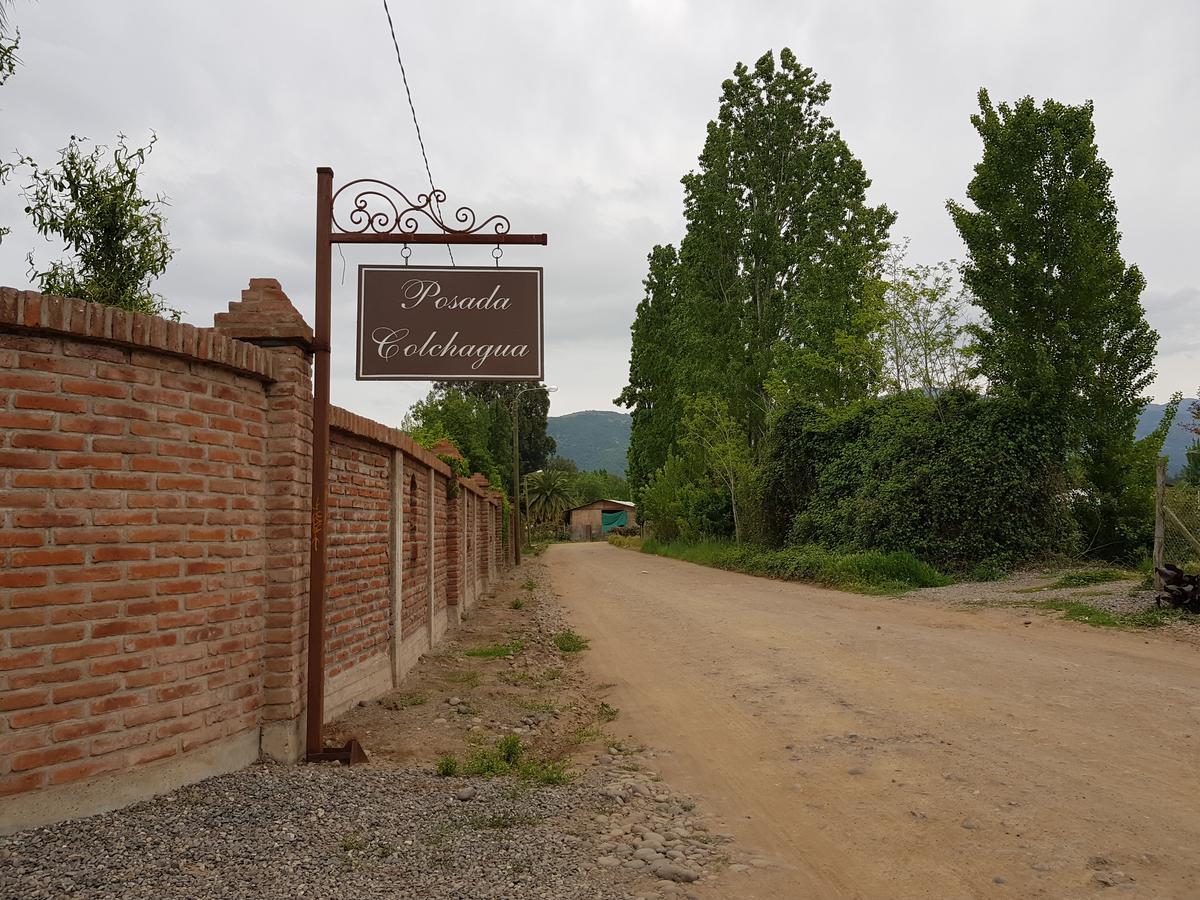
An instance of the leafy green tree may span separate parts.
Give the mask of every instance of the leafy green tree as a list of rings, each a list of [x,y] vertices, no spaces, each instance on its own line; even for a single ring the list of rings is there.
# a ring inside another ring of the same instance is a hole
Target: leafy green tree
[[[1039,107],[1031,97],[994,107],[986,91],[979,91],[980,112],[971,118],[985,146],[967,193],[974,210],[950,200],[947,207],[970,253],[963,277],[983,313],[983,321],[971,329],[976,342],[978,371],[988,379],[991,389],[1039,399],[1042,413],[1059,427],[1066,448],[1082,450],[1089,475],[1099,486],[1107,486],[1103,469],[1112,454],[1130,443],[1149,382],[1158,335],[1146,323],[1140,297],[1145,282],[1137,266],[1127,266],[1120,253],[1116,206],[1110,191],[1111,170],[1098,154],[1091,102],[1075,107],[1048,100]]]
[[[511,412],[515,398],[519,406],[518,413],[520,468],[522,475],[543,468],[556,448],[555,441],[547,432],[550,401],[547,389],[524,382],[489,381],[444,381],[433,384],[436,391],[456,390],[482,401],[501,405],[509,417],[509,430],[505,439],[511,444]],[[511,461],[511,449],[504,453]]]
[[[524,478],[528,514],[534,524],[557,521],[576,503],[577,499],[573,491],[570,476],[561,470],[555,469],[546,469],[531,473]]]
[[[696,461],[704,474],[713,479],[728,496],[732,516],[735,542],[741,544],[745,530],[745,503],[755,472],[752,453],[744,431],[732,415],[727,402],[719,396],[711,394],[692,399],[687,405],[680,448]]]
[[[752,455],[758,451],[773,405],[804,397],[835,405],[872,393],[880,383],[882,359],[876,338],[885,316],[879,266],[894,215],[885,207],[866,204],[867,174],[823,110],[831,89],[785,48],[778,57],[766,53],[752,68],[740,63],[723,86],[717,119],[710,123],[697,168],[684,177],[686,234],[678,247],[656,246],[650,255],[646,291],[634,321],[629,383],[616,402],[634,410],[627,474],[636,499],[653,478],[661,492],[667,460],[680,446],[684,399],[709,394],[721,397]]]
[[[966,191],[974,210],[951,201],[947,207],[970,253],[963,277],[984,317],[973,329],[979,373],[988,379],[990,389],[1032,399],[1035,413],[1043,418],[1062,461],[1077,463],[1079,475],[1102,507],[1118,505],[1126,488],[1138,414],[1146,401],[1144,393],[1152,379],[1157,335],[1146,323],[1140,297],[1145,282],[1137,267],[1126,264],[1120,252],[1116,206],[1110,188],[1112,173],[1097,151],[1092,103],[1073,106],[1047,100],[1039,107],[1031,97],[994,107],[986,91],[979,91],[980,112],[971,118],[983,141],[983,156]],[[1097,546],[1118,546],[1125,542],[1119,535],[1100,533]]]
[[[883,381],[893,393],[919,389],[926,393],[966,384],[969,355],[965,342],[965,324],[962,311],[968,299],[957,280],[957,268],[953,261],[927,265],[916,265],[906,262],[907,240],[889,250],[884,267],[886,312],[882,334],[884,360]]]
[[[500,404],[488,402],[454,389],[441,390],[433,389],[426,398],[411,407],[402,426],[423,446],[432,447],[442,439],[449,439],[463,455],[471,471],[483,473],[494,486],[507,485],[504,474],[511,469],[511,419]],[[496,435],[504,430],[508,428],[508,442],[496,441]]]
[[[615,402],[633,411],[626,473],[635,496],[651,475],[663,465],[676,437],[681,409],[679,399],[680,373],[690,362],[680,354],[679,340],[685,325],[681,320],[677,281],[679,270],[678,256],[674,246],[654,246],[648,258],[649,269],[645,284],[645,295],[639,303],[633,325],[629,382]]]
[[[823,110],[831,89],[785,47],[777,60],[768,52],[751,69],[740,63],[723,88],[717,120],[711,123],[697,169],[684,177],[686,234],[680,246],[680,290],[687,307],[681,352],[688,352],[695,377],[685,386],[689,394],[720,392],[745,428],[748,443],[755,448],[764,433],[772,397],[801,395],[832,405],[869,394],[878,380],[881,364],[874,336],[883,310],[876,275],[894,213],[866,204],[867,174]]]
[[[696,472],[693,464],[670,451],[663,465],[650,476],[641,493],[638,503],[638,517],[640,521],[648,523],[655,538],[667,541],[677,540],[695,541],[707,538],[729,537],[732,519],[728,494],[712,484],[711,480]]]
[[[30,273],[44,292],[69,296],[147,314],[179,317],[150,286],[163,272],[175,252],[169,242],[161,209],[166,200],[160,196],[150,199],[142,195],[138,182],[142,166],[157,139],[152,135],[146,147],[130,148],[122,134],[110,155],[107,147],[99,145],[85,151],[83,140],[72,136],[54,168],[43,168],[28,156],[21,161],[32,169],[31,182],[25,187],[26,210],[40,236],[61,238],[72,255],[68,260],[54,262],[40,272],[29,254]]]
[[[631,496],[628,481],[622,477],[603,470],[576,472],[571,478],[572,490],[577,504],[582,504],[601,499],[630,500]]]

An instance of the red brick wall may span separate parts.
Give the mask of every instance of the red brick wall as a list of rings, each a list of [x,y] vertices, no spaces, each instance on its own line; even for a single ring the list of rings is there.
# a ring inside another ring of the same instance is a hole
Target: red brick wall
[[[311,332],[273,279],[255,279],[210,330],[76,301],[0,289],[0,795],[54,789],[110,772],[136,772],[145,765],[236,742],[244,765],[259,749],[292,759],[299,751],[307,660],[307,596],[311,539],[312,404],[309,362]],[[332,408],[326,677],[336,678],[370,662],[376,669],[361,689],[373,691],[403,673],[395,644],[430,636],[430,503],[433,509],[435,627],[445,627],[457,535],[448,498],[450,468],[402,432]],[[466,565],[490,578],[497,551],[494,530],[468,541]],[[480,480],[459,481],[480,524],[495,517],[496,500]],[[393,585],[394,524],[400,524],[401,598]],[[390,521],[396,502],[402,505],[402,523]],[[399,450],[400,478],[391,470]]]
[[[390,550],[391,488],[391,449],[338,430],[331,433],[331,465],[330,480],[325,660],[327,677],[333,677],[377,654],[388,655],[391,632],[391,557]]]
[[[171,323],[80,303],[6,292],[0,299],[0,325],[23,324],[30,332],[0,333],[0,794],[59,785],[181,754],[258,726],[263,628],[265,389],[270,362],[260,351]]]

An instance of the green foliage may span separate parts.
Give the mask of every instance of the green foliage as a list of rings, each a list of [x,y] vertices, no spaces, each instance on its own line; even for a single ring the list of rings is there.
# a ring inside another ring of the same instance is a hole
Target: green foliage
[[[571,653],[580,652],[586,649],[589,645],[589,641],[576,633],[569,629],[554,635],[553,640],[556,647],[563,653]]]
[[[458,774],[459,766],[457,758],[453,755],[444,755],[437,760],[436,767],[436,772],[438,776],[445,777],[452,777]]]
[[[25,188],[26,210],[40,236],[61,238],[72,256],[69,260],[54,262],[39,272],[30,253],[30,273],[43,292],[78,298],[146,314],[179,316],[149,286],[164,270],[175,253],[169,242],[161,209],[165,202],[161,195],[150,200],[142,195],[138,182],[142,167],[157,138],[152,135],[146,147],[130,148],[122,134],[110,155],[108,147],[98,145],[86,152],[83,140],[72,136],[54,168],[42,168],[28,156],[21,161],[31,169],[30,182]]]
[[[953,261],[930,265],[913,265],[906,261],[907,245],[907,241],[891,248],[884,264],[885,292],[885,319],[881,334],[884,357],[883,381],[892,393],[916,389],[929,393],[948,387],[960,387],[966,384],[969,353],[964,341],[965,329],[962,312],[968,298],[958,281],[957,268]]]
[[[778,579],[811,582],[844,589],[877,593],[888,593],[949,584],[951,580],[911,555],[903,552],[882,553],[873,551],[850,553],[838,553],[815,545],[792,547],[777,550],[715,541],[697,543],[667,542],[649,539],[642,544],[642,551],[704,565]]]
[[[568,782],[571,776],[564,762],[557,760],[530,758],[518,735],[506,735],[498,740],[493,747],[478,748],[467,761],[463,769],[464,774],[490,778],[505,775],[515,775],[521,779],[546,784],[563,784]]]
[[[607,538],[607,542],[611,545],[626,549],[641,550],[644,538],[636,536],[627,536],[614,533],[610,533]]]
[[[525,603],[522,598],[519,597],[512,600],[509,607],[515,610],[520,610],[524,608]]]
[[[1181,401],[1181,395],[1175,394],[1165,408],[1159,426],[1140,440],[1110,444],[1105,459],[1093,458],[1093,462],[1104,464],[1090,469],[1082,458],[1076,461],[1076,477],[1079,487],[1074,493],[1072,508],[1082,534],[1085,553],[1128,565],[1134,564],[1149,552],[1153,542],[1154,500],[1157,462]],[[1103,476],[1099,480],[1094,477],[1098,471]]]
[[[1181,480],[1185,483],[1192,486],[1200,487],[1200,437],[1192,443],[1187,452],[1187,461],[1181,473]]]
[[[1081,587],[1123,580],[1128,576],[1125,572],[1111,569],[1092,569],[1069,572],[1063,575],[1045,589],[1057,589]]]
[[[598,499],[631,500],[632,498],[628,481],[622,476],[612,474],[605,470],[577,472],[571,479],[571,491],[578,506]]]
[[[418,443],[430,449],[443,439],[451,441],[465,459],[456,471],[481,472],[495,487],[505,485],[504,471],[511,468],[511,418],[503,406],[454,390],[439,391],[436,387],[425,398],[411,407],[404,421],[404,427]]]
[[[629,382],[614,403],[632,409],[626,473],[635,498],[654,472],[663,466],[674,443],[681,410],[679,401],[681,374],[690,361],[680,357],[678,341],[684,327],[682,303],[679,297],[679,262],[675,247],[669,245],[654,247],[648,257],[649,270],[644,283],[645,295],[638,305],[633,325]]]
[[[1070,600],[1047,600],[1028,604],[1034,608],[1063,612],[1062,618],[1104,628],[1152,628],[1187,619],[1187,613],[1181,610],[1154,607],[1135,612],[1113,612],[1101,609],[1082,602]]]
[[[689,399],[686,404],[680,444],[681,450],[695,460],[706,479],[718,484],[728,496],[732,516],[735,542],[742,543],[744,530],[743,519],[748,493],[755,477],[755,468],[746,433],[731,414],[728,404],[720,396],[708,394]]]
[[[678,248],[660,245],[650,253],[646,291],[633,326],[629,383],[616,402],[634,410],[627,474],[639,505],[651,481],[678,450],[684,398],[719,394],[741,433],[740,441],[755,451],[765,432],[771,403],[798,395],[834,404],[868,394],[878,382],[881,359],[874,339],[883,317],[882,290],[876,273],[894,215],[885,208],[866,205],[867,173],[823,111],[831,90],[785,48],[777,59],[768,52],[751,68],[740,63],[723,86],[717,119],[710,124],[697,169],[684,177],[686,233]]]
[[[768,526],[775,540],[800,545],[815,543],[837,551],[906,551],[939,566],[968,571],[981,561],[998,566],[1067,549],[1072,533],[1064,496],[1065,492],[1037,418],[1018,397],[982,397],[969,390],[952,389],[932,398],[917,391],[860,402],[838,411],[798,405],[779,416],[772,429],[764,469],[764,499]]]
[[[974,211],[951,201],[947,207],[970,253],[963,277],[984,317],[973,329],[979,370],[993,391],[1028,399],[1047,426],[1046,447],[1074,470],[1092,511],[1081,523],[1091,551],[1110,558],[1126,557],[1144,542],[1131,523],[1144,512],[1128,491],[1142,491],[1132,458],[1137,415],[1146,401],[1142,394],[1152,381],[1157,334],[1146,323],[1140,298],[1145,282],[1137,266],[1127,266],[1120,253],[1117,213],[1110,187],[1112,171],[1098,154],[1091,102],[1076,107],[1048,100],[1039,107],[1031,97],[995,106],[983,90],[973,123],[984,142],[983,156],[967,189]]]
[[[577,504],[570,478],[563,470],[553,469],[547,469],[525,475],[525,499],[528,507],[527,514],[533,523],[553,522],[561,519],[567,510]]]
[[[675,540],[696,541],[704,538],[732,536],[732,518],[729,494],[716,487],[684,459],[672,452],[662,467],[652,475],[642,492],[639,501],[639,517],[642,521],[652,523],[654,534],[661,539],[669,541]]]
[[[511,656],[515,656],[523,650],[523,644],[520,640],[505,643],[489,645],[464,651],[465,656],[470,657],[491,659]]]
[[[10,38],[7,33],[7,21],[4,17],[4,8],[2,0],[0,0],[0,86],[4,85],[13,74],[19,61],[17,56],[20,40],[20,34],[17,30]],[[0,187],[6,183],[14,168],[12,164],[0,159]],[[9,228],[0,226],[0,244],[9,232]]]
[[[548,413],[550,402],[548,393],[544,386],[516,381],[443,381],[434,383],[434,392],[443,394],[454,391],[488,404],[501,406],[508,413],[507,428],[503,435],[495,434],[506,442],[506,450],[500,454],[498,445],[492,448],[495,454],[508,460],[508,469],[511,470],[511,415],[515,400],[517,404],[519,437],[520,469],[522,473],[532,472],[543,467],[555,449],[555,440],[547,434]],[[506,472],[506,485],[512,477]]]

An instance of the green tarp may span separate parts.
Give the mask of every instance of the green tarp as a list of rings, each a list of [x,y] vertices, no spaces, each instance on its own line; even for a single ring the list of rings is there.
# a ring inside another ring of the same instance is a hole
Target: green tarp
[[[602,511],[602,533],[607,533],[613,528],[626,526],[628,522],[627,512],[623,510],[610,512],[608,511]]]

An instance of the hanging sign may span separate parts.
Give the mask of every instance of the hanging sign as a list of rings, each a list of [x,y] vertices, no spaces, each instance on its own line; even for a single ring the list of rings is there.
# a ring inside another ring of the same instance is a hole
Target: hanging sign
[[[542,268],[490,267],[430,267],[361,265],[358,273],[357,380],[542,380],[543,374]]]

